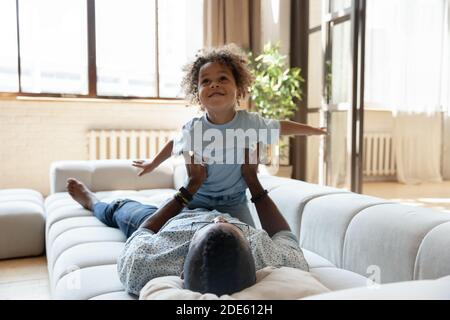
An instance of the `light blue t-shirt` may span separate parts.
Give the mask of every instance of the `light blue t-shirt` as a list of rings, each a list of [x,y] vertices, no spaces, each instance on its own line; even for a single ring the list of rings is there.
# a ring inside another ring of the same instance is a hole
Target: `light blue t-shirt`
[[[206,115],[194,118],[183,126],[181,133],[174,140],[172,155],[179,155],[185,152],[193,151],[196,156],[207,164],[207,179],[196,193],[211,196],[229,195],[244,192],[247,186],[241,174],[241,166],[244,161],[244,148],[254,149],[258,142],[264,145],[277,143],[279,138],[280,122],[276,120],[263,118],[258,113],[239,110],[231,121],[225,124],[219,125],[211,123]]]

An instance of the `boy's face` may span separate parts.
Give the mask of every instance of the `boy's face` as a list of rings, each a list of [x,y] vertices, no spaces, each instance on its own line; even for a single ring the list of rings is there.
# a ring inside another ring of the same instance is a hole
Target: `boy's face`
[[[224,111],[230,109],[234,109],[236,104],[237,89],[234,77],[230,69],[227,67],[217,62],[209,62],[201,67],[199,74],[198,91],[200,104],[208,111]]]

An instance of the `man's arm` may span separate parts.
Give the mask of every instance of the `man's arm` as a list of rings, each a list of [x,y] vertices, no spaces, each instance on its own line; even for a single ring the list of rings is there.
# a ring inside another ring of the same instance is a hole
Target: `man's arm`
[[[281,120],[280,123],[280,135],[307,135],[305,136],[314,135],[319,135],[328,134],[325,130],[318,128],[313,127],[308,125],[290,121]]]
[[[271,196],[266,195],[260,199],[255,202],[255,205],[262,227],[268,234],[271,238],[275,234],[281,231],[290,231],[290,227],[280,212],[275,204],[270,197]],[[253,198],[261,194],[264,190],[258,179],[256,175],[254,177],[246,179],[247,184]]]
[[[170,219],[174,217],[182,211],[183,207],[176,199],[172,199],[148,218],[141,224],[140,228],[145,228],[150,230],[154,233],[157,233],[164,224]],[[201,164],[195,164],[192,156],[189,163],[187,160],[186,164],[187,172],[189,177],[187,185],[185,187],[190,194],[193,195],[196,193],[207,177],[207,170],[205,166]]]
[[[177,215],[182,211],[183,207],[177,200],[173,199],[167,203],[148,218],[140,225],[140,228],[145,228],[150,230],[154,233],[157,233],[164,224],[170,219]],[[191,181],[185,187],[192,195],[195,194],[201,185],[195,182]]]
[[[263,229],[267,232],[270,237],[281,231],[291,231],[289,226],[275,204],[269,196],[265,195],[254,203]],[[245,180],[253,198],[257,197],[262,194],[263,194],[264,190],[257,177],[258,163],[254,164],[250,164],[249,157],[249,152],[247,148],[245,151],[245,163],[241,165],[241,170],[244,180]]]

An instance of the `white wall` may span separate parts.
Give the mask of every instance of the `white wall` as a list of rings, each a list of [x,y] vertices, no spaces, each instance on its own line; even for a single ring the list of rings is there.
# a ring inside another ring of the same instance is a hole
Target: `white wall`
[[[196,107],[188,107],[179,103],[164,103],[154,104],[138,102],[92,101],[20,101],[15,100],[0,100],[0,188],[30,188],[35,189],[47,196],[49,189],[49,167],[51,162],[59,160],[87,160],[88,156],[86,135],[89,129],[174,129],[179,128],[196,113]]]
[[[366,110],[364,114],[364,133],[378,132],[382,132],[391,133],[393,129],[393,117],[391,111]]]

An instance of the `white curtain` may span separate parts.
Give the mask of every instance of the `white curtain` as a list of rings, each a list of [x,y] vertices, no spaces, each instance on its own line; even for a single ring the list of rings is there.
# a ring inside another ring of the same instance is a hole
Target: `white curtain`
[[[401,111],[421,113],[432,113],[440,110],[443,63],[445,59],[443,55],[445,30],[444,25],[446,0],[369,0],[367,9],[366,70],[367,75],[365,97],[366,106],[373,107],[391,108],[394,112]]]
[[[446,4],[446,10],[444,10],[444,32],[443,49],[442,84],[441,99],[444,113],[447,117],[450,116],[450,0],[445,0]]]
[[[448,95],[448,58],[445,39],[448,35],[448,0],[369,0],[367,9],[365,106],[392,110],[394,117],[394,147],[399,181],[406,183],[419,183],[423,181],[441,181],[442,137],[441,113],[444,105],[444,97]]]
[[[444,119],[443,124],[444,125],[443,132],[443,156],[442,175],[445,180],[450,180],[450,4],[448,0],[447,1],[447,7],[445,20],[447,24],[444,41],[444,54],[443,77],[442,102],[444,110],[443,115]]]

